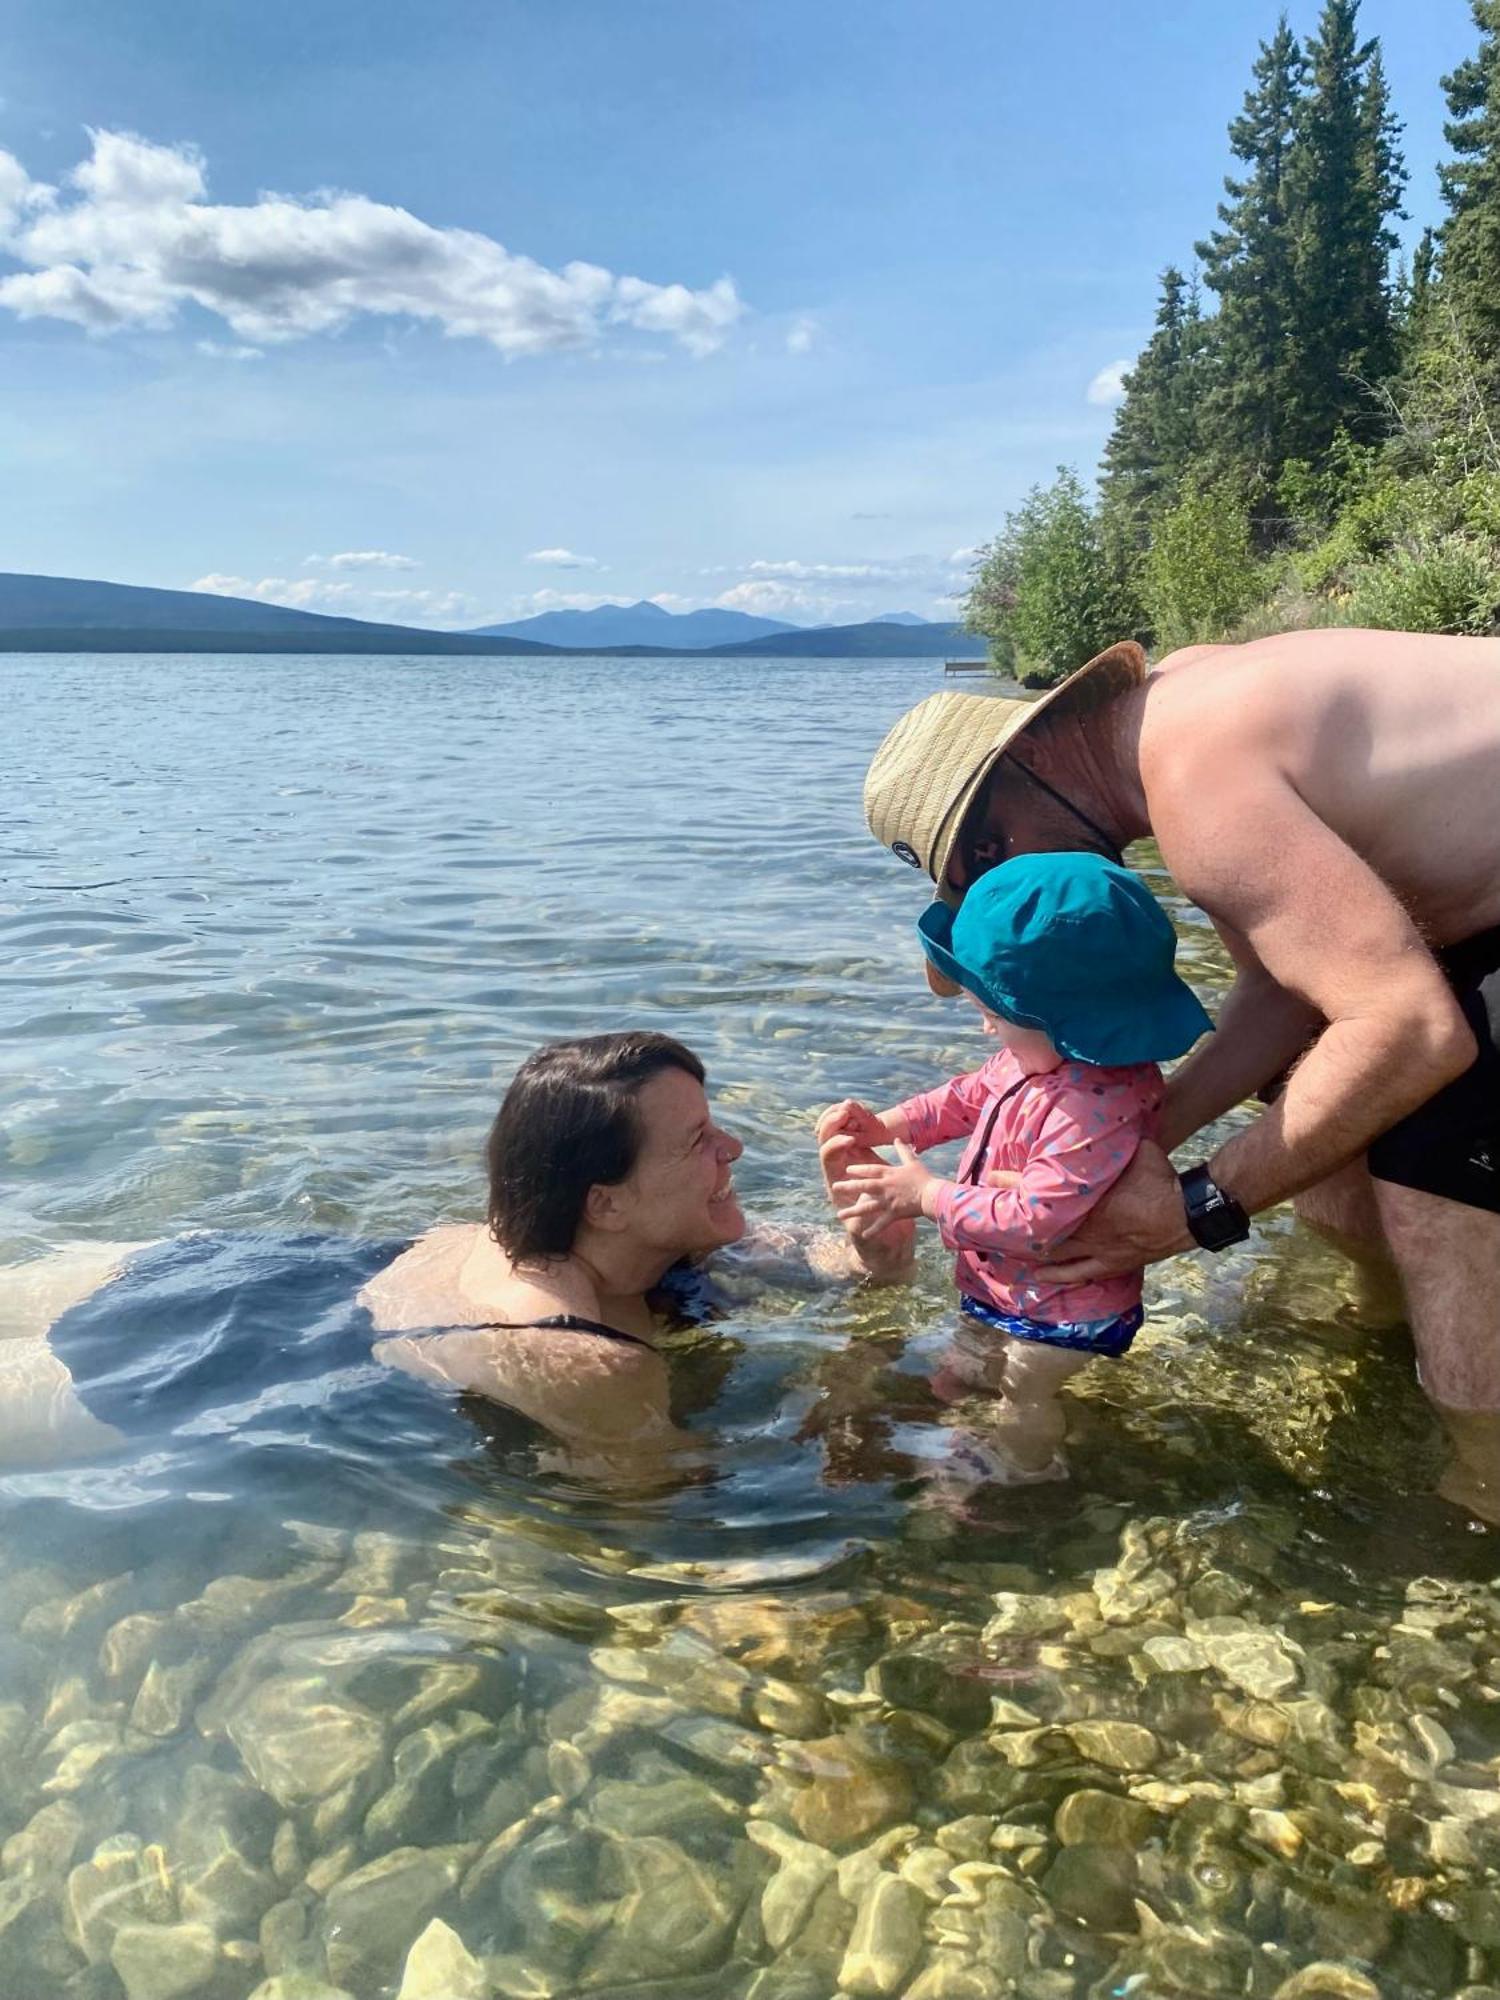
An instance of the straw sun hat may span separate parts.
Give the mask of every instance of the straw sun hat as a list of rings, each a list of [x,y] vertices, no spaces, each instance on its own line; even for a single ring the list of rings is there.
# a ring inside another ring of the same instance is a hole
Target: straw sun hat
[[[868,769],[863,794],[865,816],[873,836],[909,865],[924,870],[934,881],[939,899],[953,905],[962,899],[947,885],[948,866],[965,818],[1001,755],[1043,714],[1054,707],[1083,715],[1141,683],[1147,674],[1144,650],[1133,641],[1124,641],[1093,658],[1041,698],[1000,698],[943,691],[907,710],[883,740]],[[924,962],[928,985],[938,995],[951,996],[959,989],[928,960]]]
[[[957,900],[945,885],[948,866],[964,820],[999,758],[1041,715],[1054,708],[1082,715],[1141,683],[1146,674],[1146,657],[1140,645],[1126,640],[1101,653],[1040,698],[1001,698],[944,691],[932,695],[905,713],[883,740],[868,769],[863,797],[866,820],[874,837],[906,863],[928,873],[944,901]]]

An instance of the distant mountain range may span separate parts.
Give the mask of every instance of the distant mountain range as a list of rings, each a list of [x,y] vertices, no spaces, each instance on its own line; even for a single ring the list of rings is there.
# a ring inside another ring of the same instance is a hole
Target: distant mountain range
[[[121,585],[95,580],[0,573],[0,652],[63,651],[453,655],[686,654],[707,657],[984,657],[984,644],[950,624],[928,623],[909,613],[893,613],[862,624],[805,629],[728,610],[673,614],[651,604],[600,608],[634,617],[635,638],[602,639],[588,622],[597,612],[552,612],[510,627],[487,627],[476,633],[445,632],[331,616],[216,594]]]
[[[521,620],[475,628],[480,636],[525,638],[576,650],[642,645],[669,650],[701,651],[808,629],[792,621],[757,616],[729,609],[711,608],[675,614],[650,600],[627,605],[608,603],[596,607],[546,612]],[[930,622],[911,612],[888,612],[869,622],[923,628]]]
[[[122,585],[93,580],[0,572],[0,651],[111,651],[472,654],[479,653],[549,652],[552,648],[523,641],[489,642],[462,634],[442,633],[331,616],[205,592]]]
[[[522,620],[476,628],[480,636],[521,637],[572,649],[643,645],[659,645],[672,650],[698,650],[796,629],[787,622],[724,609],[705,609],[687,613],[672,613],[647,599],[630,605],[603,604],[594,608],[550,611]]]

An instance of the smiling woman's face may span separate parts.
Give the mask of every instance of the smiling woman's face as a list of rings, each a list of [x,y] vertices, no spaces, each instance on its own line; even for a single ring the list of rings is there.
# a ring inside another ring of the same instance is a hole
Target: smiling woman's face
[[[644,1137],[633,1171],[618,1191],[629,1201],[632,1231],[640,1242],[661,1250],[670,1258],[703,1254],[739,1239],[747,1228],[733,1185],[732,1165],[743,1151],[742,1143],[715,1123],[703,1086],[683,1070],[673,1067],[654,1074],[636,1094],[635,1109]]]

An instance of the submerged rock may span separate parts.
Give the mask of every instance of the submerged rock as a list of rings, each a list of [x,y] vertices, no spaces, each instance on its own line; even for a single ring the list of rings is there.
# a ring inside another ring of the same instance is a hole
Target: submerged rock
[[[324,1676],[275,1675],[257,1685],[229,1716],[226,1729],[255,1781],[280,1807],[290,1807],[322,1800],[351,1781],[365,1776],[383,1753],[384,1729],[380,1719],[364,1706],[332,1693]]]
[[[1069,1625],[1068,1613],[1062,1604],[1050,1597],[1029,1595],[1013,1592],[997,1592],[993,1599],[996,1610],[983,1629],[982,1640],[987,1647],[995,1647],[1000,1640],[1012,1637],[1046,1636],[1062,1631]]]
[[[1272,1700],[1291,1691],[1300,1681],[1298,1653],[1279,1633],[1254,1628],[1227,1617],[1208,1619],[1189,1627],[1189,1635],[1204,1654],[1210,1666],[1232,1684],[1254,1699]]]
[[[669,1979],[707,1970],[723,1961],[748,1888],[690,1858],[673,1841],[651,1837],[612,1842],[613,1868],[622,1885],[609,1927],[586,1959],[580,1982],[585,1989]]]
[[[996,1974],[983,1965],[975,1963],[956,1953],[938,1950],[932,1954],[926,1965],[906,1990],[905,2000],[1000,2000],[1007,1987]]]
[[[144,1846],[134,1834],[116,1836],[100,1844],[89,1861],[74,1868],[67,1878],[63,1902],[63,1928],[68,1940],[92,1964],[108,1958],[115,1933],[122,1925],[140,1923],[169,1923],[178,1913],[162,1849]]]
[[[1156,1825],[1156,1813],[1149,1804],[1133,1798],[1091,1789],[1080,1789],[1069,1794],[1058,1808],[1053,1825],[1058,1839],[1064,1846],[1088,1844],[1133,1850],[1142,1844]]]
[[[788,1760],[790,1770],[803,1772],[809,1781],[791,1797],[790,1814],[797,1831],[817,1845],[837,1849],[855,1846],[890,1823],[908,1817],[913,1797],[911,1776],[905,1767],[881,1755],[852,1736],[838,1735],[798,1742]]]
[[[1147,1771],[1161,1755],[1159,1742],[1152,1731],[1138,1724],[1116,1720],[1079,1721],[1068,1725],[1067,1732],[1078,1752],[1090,1761],[1121,1772]]]
[[[0,1863],[9,1877],[18,1877],[43,1885],[58,1881],[68,1868],[84,1836],[86,1824],[83,1814],[71,1799],[59,1799],[44,1806],[0,1847]]]
[[[919,1888],[899,1876],[881,1873],[870,1883],[859,1904],[851,1937],[839,1973],[840,1990],[865,2000],[886,2000],[900,1990],[920,1956],[927,1901]]]
[[[1082,1843],[1061,1849],[1040,1880],[1043,1893],[1056,1911],[1089,1928],[1105,1932],[1133,1928],[1137,1870],[1134,1856],[1127,1851],[1094,1843]]]
[[[461,1938],[452,1928],[435,1917],[415,1940],[406,1958],[397,2000],[488,2000],[490,1985],[483,1964],[471,1954]]]
[[[346,1989],[335,1987],[314,1976],[294,1973],[276,1976],[258,1985],[249,1996],[249,2000],[355,2000]]]
[[[717,1792],[704,1781],[685,1775],[654,1784],[609,1780],[597,1786],[587,1802],[590,1819],[606,1831],[626,1837],[674,1833],[681,1836],[695,1832],[727,1833],[737,1822],[738,1810],[734,1802]]]
[[[800,1839],[771,1823],[751,1821],[745,1829],[751,1842],[769,1852],[779,1865],[762,1893],[760,1916],[766,1942],[773,1951],[781,1952],[801,1930],[822,1890],[835,1872],[836,1858],[828,1849]]]
[[[153,1658],[141,1682],[129,1715],[129,1727],[146,1735],[165,1738],[180,1732],[187,1724],[192,1706],[212,1670],[210,1661],[201,1657],[190,1659],[173,1666],[163,1666],[159,1660]]]
[[[1275,1990],[1272,2000],[1381,2000],[1380,1989],[1374,1981],[1354,1967],[1338,1963],[1321,1961],[1305,1966],[1280,1984]]]
[[[180,2000],[203,1989],[213,1980],[221,1959],[218,1940],[205,1926],[189,1923],[173,1925],[123,1924],[114,1937],[110,1957],[130,2000]]]
[[[357,1989],[389,1972],[410,1939],[417,1934],[443,1897],[455,1887],[474,1850],[470,1846],[396,1849],[343,1878],[329,1891],[322,1914],[321,1929],[330,1976]]]

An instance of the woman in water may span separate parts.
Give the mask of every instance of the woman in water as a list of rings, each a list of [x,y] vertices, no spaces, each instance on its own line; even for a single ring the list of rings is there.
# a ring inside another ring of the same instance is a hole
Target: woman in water
[[[352,1375],[363,1387],[394,1370],[505,1406],[550,1433],[575,1469],[649,1474],[685,1440],[671,1421],[668,1366],[656,1342],[669,1325],[702,1316],[701,1263],[749,1235],[732,1180],[742,1144],[714,1121],[698,1057],[670,1036],[640,1032],[596,1036],[545,1046],[523,1062],[504,1098],[488,1142],[489,1191],[486,1223],[443,1224],[404,1246],[301,1236],[202,1233],[144,1246],[91,1246],[3,1274],[0,1308],[16,1338],[0,1340],[0,1465],[97,1456],[132,1438],[287,1432],[286,1411],[316,1414]],[[799,1244],[784,1233],[755,1231],[760,1246],[816,1277],[904,1275],[911,1263],[912,1224],[860,1245],[828,1232]]]

